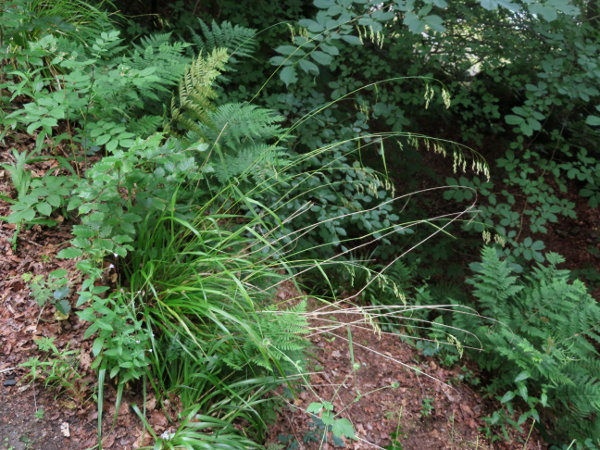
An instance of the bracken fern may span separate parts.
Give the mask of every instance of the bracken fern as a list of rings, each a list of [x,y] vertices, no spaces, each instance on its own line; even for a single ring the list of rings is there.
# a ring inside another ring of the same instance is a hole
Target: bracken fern
[[[576,439],[582,442],[587,438],[600,438],[600,367],[597,346],[600,341],[600,308],[581,281],[569,282],[569,271],[556,268],[564,260],[559,254],[547,253],[548,266],[538,265],[529,275],[521,278],[512,275],[513,271],[508,262],[499,258],[496,249],[487,246],[482,253],[482,262],[471,266],[477,274],[467,282],[475,287],[474,294],[478,302],[478,308],[488,319],[476,315],[455,314],[454,326],[474,332],[483,342],[483,353],[473,353],[474,359],[484,368],[494,374],[491,390],[506,391],[526,381],[525,388],[520,391],[524,400],[545,390],[548,394],[546,408],[537,407],[546,427],[550,427],[555,438],[565,442]]]

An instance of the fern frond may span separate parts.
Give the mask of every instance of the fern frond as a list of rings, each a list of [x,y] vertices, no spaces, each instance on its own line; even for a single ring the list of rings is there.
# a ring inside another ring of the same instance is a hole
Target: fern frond
[[[275,115],[272,110],[262,108],[246,103],[231,103],[220,106],[211,116],[212,122],[214,126],[228,146],[234,147],[238,145],[243,141],[258,141],[276,137],[281,137],[283,134],[282,129],[279,123],[285,119],[281,116]]]
[[[600,340],[600,307],[580,281],[569,282],[569,271],[559,269],[555,266],[564,260],[558,255],[550,253],[547,266],[540,265],[518,281],[512,274],[506,261],[501,261],[493,248],[487,248],[482,253],[482,263],[471,266],[477,274],[468,282],[474,286],[474,293],[488,316],[503,321],[507,326],[493,325],[485,326],[483,320],[475,316],[470,320],[471,331],[476,331],[488,351],[484,354],[473,354],[480,366],[495,373],[495,379],[492,387],[499,390],[514,389],[516,374],[524,372],[529,374],[527,381],[529,391],[534,392],[544,386],[547,391],[550,406],[559,417],[553,424],[556,434],[569,440],[600,436],[600,362],[597,349],[594,343]],[[458,315],[454,325],[460,324]]]
[[[156,33],[142,37],[139,44],[134,44],[133,48],[125,59],[125,62],[133,68],[140,70],[150,67],[154,67],[158,70],[155,73],[161,80],[164,86],[176,85],[180,78],[186,66],[189,62],[189,58],[184,55],[185,50],[190,44],[178,42],[171,43],[171,33]]]
[[[161,125],[163,120],[162,116],[145,115],[141,117],[131,120],[128,126],[128,130],[133,133],[140,136],[148,136],[156,132]]]
[[[201,54],[185,70],[179,83],[178,96],[173,98],[171,104],[171,121],[166,128],[168,132],[175,133],[173,128],[176,123],[184,130],[193,131],[202,136],[203,129],[200,125],[209,126],[209,112],[214,109],[212,100],[217,96],[212,84],[223,69],[228,58],[226,49],[215,49],[205,57]]]
[[[233,26],[229,21],[224,21],[219,25],[214,20],[210,26],[199,18],[198,21],[202,36],[198,34],[191,28],[192,38],[193,42],[197,48],[199,53],[209,53],[218,48],[226,48],[230,57],[229,64],[234,65],[237,61],[236,57],[248,57],[252,55],[256,48],[256,43],[255,38],[256,31],[239,25]],[[230,66],[228,70],[234,70]]]
[[[503,304],[523,289],[523,286],[516,284],[517,280],[517,276],[511,276],[512,271],[507,262],[500,260],[494,247],[485,247],[482,252],[482,262],[480,263],[471,265],[472,269],[478,274],[472,279],[466,281],[475,287],[474,292],[483,307],[481,313],[489,316],[501,321],[508,319],[506,309],[498,308],[498,306]]]

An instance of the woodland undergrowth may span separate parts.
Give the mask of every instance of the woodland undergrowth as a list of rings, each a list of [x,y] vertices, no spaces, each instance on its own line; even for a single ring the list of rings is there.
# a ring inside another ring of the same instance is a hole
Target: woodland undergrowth
[[[363,324],[423,339],[447,364],[459,364],[464,350],[491,376],[486,391],[500,400],[502,408],[486,419],[489,439],[508,438],[508,429],[536,425],[555,448],[597,448],[600,444],[600,385],[598,356],[600,309],[583,283],[557,267],[564,259],[545,250],[542,235],[562,217],[574,218],[574,205],[561,195],[570,179],[579,182],[579,194],[595,207],[600,202],[600,160],[596,159],[599,119],[597,20],[591,2],[482,2],[474,8],[463,2],[425,1],[418,10],[413,3],[318,0],[310,7],[294,0],[269,15],[259,7],[247,12],[234,2],[224,2],[217,19],[209,6],[195,17],[185,14],[186,2],[171,3],[169,19],[131,21],[109,2],[10,0],[1,5],[0,136],[12,162],[3,164],[15,191],[1,194],[12,210],[3,220],[16,226],[12,244],[17,249],[22,231],[35,225],[56,227],[64,218],[71,221],[73,239],[55,257],[74,259],[82,282],[73,287],[67,273],[52,273],[52,280],[29,280],[42,306],[49,302],[64,317],[74,314],[87,323],[98,381],[96,394],[101,425],[104,385],[114,383],[119,403],[126,385],[150,387],[161,405],[176,395],[182,406],[171,432],[156,435],[141,408],[134,407],[158,448],[262,448],[279,385],[292,395],[297,387],[310,388],[306,369],[307,335],[326,331],[312,328],[306,295],[332,306],[348,303],[365,317]],[[351,422],[324,402],[310,406],[338,442],[358,439]],[[420,153],[430,151],[443,160],[455,175],[424,188]],[[451,237],[475,232],[466,247],[473,262],[483,239],[487,244],[469,271],[451,261]],[[492,134],[508,144],[502,154],[487,153],[481,143]],[[297,298],[280,302],[277,292],[286,282],[295,285]],[[52,169],[37,177],[30,169],[32,163],[50,161]],[[29,150],[17,150],[16,139],[26,134],[36,140]],[[441,271],[459,281],[447,290]],[[33,367],[33,378],[40,374],[50,365]],[[115,273],[116,286],[106,282],[107,274]],[[60,378],[46,379],[46,384],[60,385]]]

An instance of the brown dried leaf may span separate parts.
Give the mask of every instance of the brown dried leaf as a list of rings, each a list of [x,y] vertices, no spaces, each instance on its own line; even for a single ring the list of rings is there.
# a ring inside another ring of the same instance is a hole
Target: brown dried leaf
[[[150,417],[149,422],[152,426],[155,431],[160,432],[164,431],[168,424],[168,422],[166,417],[161,411],[155,410],[150,413]]]

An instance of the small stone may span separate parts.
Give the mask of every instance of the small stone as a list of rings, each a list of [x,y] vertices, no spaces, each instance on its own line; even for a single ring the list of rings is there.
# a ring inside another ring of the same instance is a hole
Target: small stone
[[[3,382],[3,386],[7,387],[10,386],[15,386],[17,382],[16,381],[15,379],[8,379]]]

